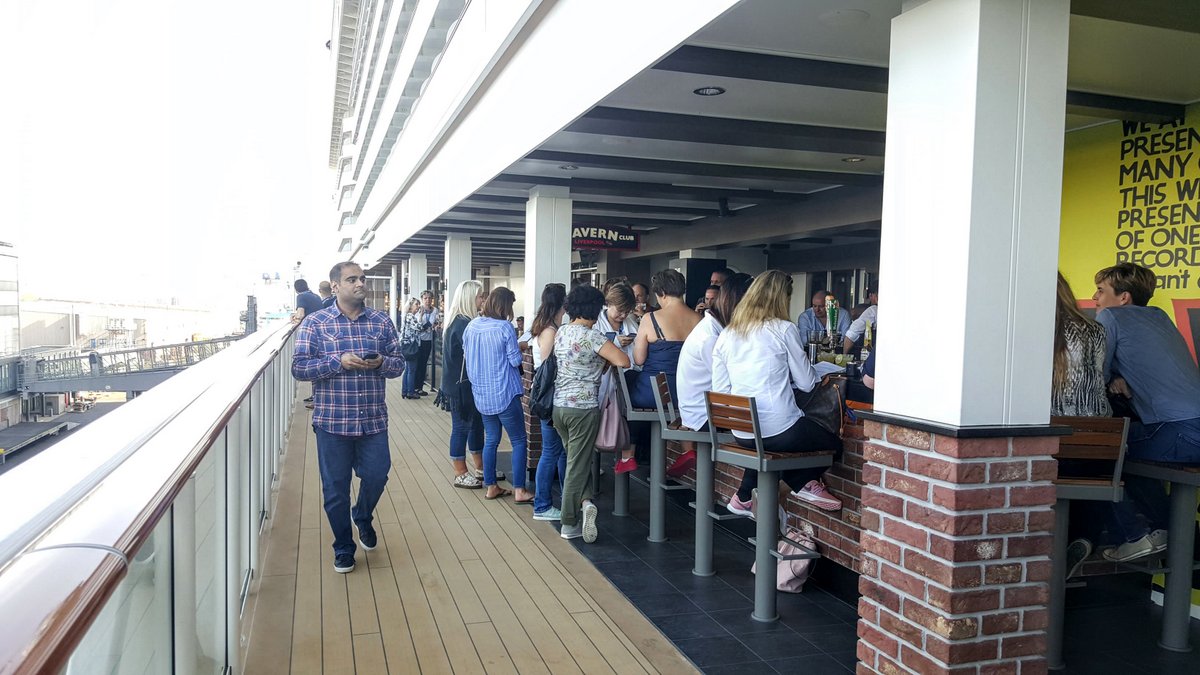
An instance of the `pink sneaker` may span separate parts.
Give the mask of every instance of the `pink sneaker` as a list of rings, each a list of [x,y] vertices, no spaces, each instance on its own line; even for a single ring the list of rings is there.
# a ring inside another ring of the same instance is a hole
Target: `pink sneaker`
[[[614,472],[620,474],[635,471],[638,467],[636,460],[632,457],[618,460],[614,466]]]
[[[842,508],[842,502],[828,490],[826,486],[821,482],[816,479],[807,483],[801,490],[793,492],[792,495],[796,497],[802,501],[810,503],[820,509],[827,511],[836,511]]]
[[[735,493],[730,499],[727,505],[728,511],[736,515],[744,516],[753,518],[754,514],[753,509],[753,500],[742,502]]]

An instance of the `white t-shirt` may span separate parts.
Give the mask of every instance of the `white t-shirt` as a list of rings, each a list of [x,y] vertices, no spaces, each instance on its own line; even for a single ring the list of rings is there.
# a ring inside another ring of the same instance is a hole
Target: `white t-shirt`
[[[756,398],[760,429],[764,437],[776,436],[790,428],[803,414],[796,405],[793,387],[809,392],[820,382],[819,378],[808,358],[796,323],[773,318],[744,336],[725,329],[717,339],[713,355],[712,391]],[[751,433],[733,431],[734,435],[743,438],[753,438]]]
[[[684,341],[680,354],[677,370],[677,391],[679,399],[676,403],[679,410],[682,423],[690,429],[699,430],[707,421],[707,414],[705,392],[710,391],[712,382],[713,349],[716,341],[722,330],[722,326],[710,314],[706,314]]]

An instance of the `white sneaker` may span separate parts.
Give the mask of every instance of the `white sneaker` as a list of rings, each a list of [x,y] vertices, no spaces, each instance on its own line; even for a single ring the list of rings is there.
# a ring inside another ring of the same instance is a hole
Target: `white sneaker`
[[[592,502],[586,502],[582,508],[582,535],[585,543],[592,543],[596,541],[598,535],[598,531],[596,521],[598,513],[597,507]]]
[[[1148,535],[1154,551],[1156,553],[1167,549],[1168,545],[1168,532],[1165,530],[1159,529],[1153,531]]]
[[[582,526],[578,524],[571,526],[563,524],[560,529],[560,534],[561,538],[569,540],[579,538],[583,536]]]
[[[543,511],[534,513],[533,519],[537,521],[557,521],[561,520],[561,510],[556,507],[549,507]]]
[[[1130,561],[1151,555],[1155,552],[1154,546],[1150,539],[1150,535],[1146,535],[1141,538],[1132,542],[1127,542],[1115,547],[1107,549],[1102,552],[1102,556],[1106,559],[1113,562],[1126,562]]]

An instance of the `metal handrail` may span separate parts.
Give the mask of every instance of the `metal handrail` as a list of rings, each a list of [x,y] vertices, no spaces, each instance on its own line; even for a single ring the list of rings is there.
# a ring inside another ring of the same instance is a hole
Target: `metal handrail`
[[[91,352],[69,356],[45,359],[26,357],[26,370],[24,377],[26,382],[66,380],[94,376],[181,369],[188,367],[225,349],[241,340],[243,336],[231,336],[211,340],[102,352]]]
[[[278,366],[297,326],[291,324],[250,335],[220,354],[185,371],[85,428],[0,479],[0,606],[0,673],[50,672],[60,670],[128,571],[128,563],[171,510],[171,505],[268,369]],[[3,527],[12,518],[18,525]]]

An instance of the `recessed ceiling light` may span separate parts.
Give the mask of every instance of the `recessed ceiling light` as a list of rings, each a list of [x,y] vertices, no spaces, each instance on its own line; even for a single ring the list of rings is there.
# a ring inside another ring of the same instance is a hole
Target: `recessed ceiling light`
[[[693,93],[700,96],[717,96],[725,93],[727,89],[717,86],[706,86],[694,90]]]
[[[864,161],[864,157],[851,156],[853,157],[846,157],[842,159],[843,162],[852,163],[858,163]]]
[[[558,167],[558,168],[565,171],[575,171],[579,168],[577,165],[569,164],[565,164]]]

